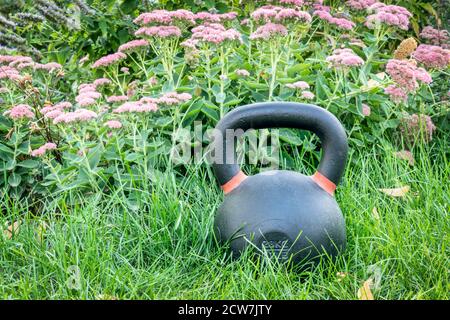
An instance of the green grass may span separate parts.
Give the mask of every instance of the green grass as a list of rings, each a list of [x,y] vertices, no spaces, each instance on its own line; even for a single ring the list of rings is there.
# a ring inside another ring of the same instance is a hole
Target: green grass
[[[334,263],[323,261],[315,270],[300,273],[267,261],[259,261],[248,254],[238,260],[229,260],[225,249],[216,245],[212,233],[213,218],[222,196],[208,169],[193,170],[187,179],[176,175],[173,169],[153,177],[152,188],[136,191],[137,201],[130,203],[120,190],[111,194],[96,194],[84,197],[68,193],[46,203],[42,212],[28,212],[26,204],[14,202],[4,197],[2,201],[7,210],[0,213],[0,222],[2,226],[8,221],[22,220],[20,231],[10,239],[0,235],[0,298],[45,299],[90,299],[114,297],[122,299],[357,299],[358,288],[371,276],[380,282],[372,290],[376,299],[449,299],[449,225],[448,212],[450,200],[449,176],[450,166],[446,153],[448,146],[444,140],[434,142],[434,146],[415,150],[416,165],[412,167],[393,156],[395,149],[381,144],[372,150],[353,152],[343,181],[337,192],[337,197],[346,219],[348,237],[348,250]],[[391,188],[409,184],[411,191],[404,198],[392,198],[380,192],[377,188]],[[73,265],[80,269],[79,286],[70,286]],[[37,226],[45,220],[47,225],[43,242],[37,241]],[[80,205],[68,206],[68,200],[79,197]],[[313,168],[301,163],[298,168],[311,173]],[[372,214],[373,207],[377,207],[380,217],[378,221]],[[340,280],[337,272],[344,272],[348,275]]]

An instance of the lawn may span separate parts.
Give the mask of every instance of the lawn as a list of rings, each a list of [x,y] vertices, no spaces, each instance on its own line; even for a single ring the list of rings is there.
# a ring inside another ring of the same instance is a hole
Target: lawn
[[[11,299],[222,299],[358,299],[358,291],[367,279],[372,279],[372,293],[376,299],[449,299],[449,237],[450,223],[448,217],[450,190],[447,182],[450,172],[450,165],[447,156],[448,140],[443,139],[426,148],[418,148],[414,166],[394,156],[394,150],[383,144],[370,150],[352,150],[350,162],[336,196],[345,216],[348,236],[348,248],[334,263],[324,259],[313,271],[297,271],[264,258],[258,260],[249,253],[236,260],[230,258],[225,248],[215,242],[212,232],[213,217],[223,197],[209,171],[194,169],[184,177],[178,176],[172,168],[154,177],[147,190],[136,190],[140,199],[131,205],[119,189],[111,194],[93,194],[89,196],[67,193],[47,202],[41,213],[27,211],[25,203],[15,202],[4,196],[1,200],[8,203],[8,210],[0,214],[1,225],[9,221],[20,221],[18,232],[10,237],[0,237],[0,297]],[[391,197],[378,189],[410,186],[410,190],[403,197]],[[65,202],[72,198],[78,199],[80,204],[70,209]],[[298,169],[309,171],[304,163]]]

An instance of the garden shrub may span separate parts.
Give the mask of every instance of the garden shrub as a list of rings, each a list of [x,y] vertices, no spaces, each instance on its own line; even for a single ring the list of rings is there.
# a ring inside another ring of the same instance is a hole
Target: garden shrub
[[[50,195],[73,190],[86,193],[111,191],[121,187],[124,192],[150,187],[153,180],[168,164],[157,160],[169,156],[176,138],[182,128],[188,128],[200,121],[203,126],[202,133],[212,128],[223,115],[239,105],[265,101],[296,101],[316,104],[334,113],[346,127],[352,147],[369,146],[387,138],[400,147],[403,139],[409,149],[417,143],[429,143],[447,117],[448,109],[448,68],[450,60],[448,32],[428,26],[420,29],[418,45],[409,27],[414,15],[403,7],[364,0],[341,2],[328,6],[320,1],[280,0],[264,6],[267,1],[257,1],[250,12],[194,12],[187,10],[154,10],[139,14],[134,20],[131,33],[124,35],[116,34],[123,22],[100,20],[98,28],[118,41],[117,46],[103,46],[104,56],[72,54],[70,65],[63,64],[69,59],[58,59],[55,63],[46,57],[46,64],[28,55],[0,55],[0,172],[3,177],[0,187],[11,197],[42,200]],[[296,146],[308,147],[314,159],[318,157],[320,150],[311,146],[311,135],[283,128],[280,132],[287,167],[292,167]],[[138,7],[133,6],[128,14],[134,14]]]

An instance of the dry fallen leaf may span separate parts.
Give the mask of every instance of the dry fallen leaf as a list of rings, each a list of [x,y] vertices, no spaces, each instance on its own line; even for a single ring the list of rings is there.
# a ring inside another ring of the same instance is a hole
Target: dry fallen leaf
[[[395,157],[402,160],[407,160],[410,166],[414,166],[415,160],[414,162],[414,158],[411,152],[406,150],[402,150],[404,151],[395,152]]]
[[[380,217],[378,211],[376,207],[373,207],[372,212],[373,217],[377,220],[380,220]]]
[[[370,278],[364,282],[362,287],[360,288],[359,289],[357,295],[360,301],[361,300],[374,300],[374,298],[371,289],[373,282],[372,278]]]
[[[20,223],[19,221],[15,221],[15,222],[9,225],[3,232],[5,236],[7,239],[11,239],[13,236],[14,235],[18,233],[20,228]]]
[[[409,192],[410,188],[409,186],[402,186],[404,187],[385,189],[380,189],[378,190],[389,196],[394,197],[403,197]]]

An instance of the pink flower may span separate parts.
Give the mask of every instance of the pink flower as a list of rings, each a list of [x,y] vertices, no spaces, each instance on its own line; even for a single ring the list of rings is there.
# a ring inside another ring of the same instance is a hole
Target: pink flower
[[[129,68],[127,67],[122,67],[120,70],[121,72],[125,74],[129,74]]]
[[[110,103],[114,103],[119,102],[128,101],[128,96],[111,96],[107,98],[107,102]]]
[[[216,23],[206,23],[192,29],[192,33],[191,42],[185,40],[184,46],[189,47],[189,45],[194,46],[199,42],[205,42],[217,45],[227,41],[237,41],[242,42],[241,35],[239,32],[234,29],[227,29],[220,24]]]
[[[421,114],[414,114],[410,115],[405,113],[401,120],[399,128],[402,135],[406,142],[410,143],[414,143],[419,138],[423,137],[425,142],[431,141],[434,132],[436,128],[432,121],[431,117],[427,115]]]
[[[257,28],[256,31],[251,34],[250,37],[251,40],[268,40],[275,37],[286,36],[288,32],[286,28],[282,25],[280,24],[276,24],[269,22]]]
[[[301,97],[307,100],[311,100],[315,98],[315,96],[312,92],[308,91],[303,91],[301,95]]]
[[[221,23],[226,21],[230,21],[236,19],[237,15],[237,13],[236,12],[232,12],[221,14],[215,14],[207,12],[200,12],[196,14],[195,15],[195,19],[200,21],[202,22]]]
[[[280,3],[283,4],[291,4],[297,6],[301,6],[305,5],[305,1],[303,0],[280,0]]]
[[[436,29],[431,26],[428,26],[424,28],[420,34],[420,38],[428,40],[431,44],[435,45],[442,46],[447,49],[449,49],[447,44],[450,38],[450,35],[448,31],[444,29],[440,30]]]
[[[59,109],[67,109],[72,107],[72,103],[68,102],[61,102],[54,105],[54,108]]]
[[[125,54],[121,52],[117,52],[103,57],[96,61],[92,66],[92,68],[106,67],[114,64],[117,63],[126,58],[126,56]]]
[[[244,69],[239,69],[237,70],[236,71],[236,75],[240,76],[241,77],[246,77],[250,76],[250,75],[249,71],[248,71]]]
[[[397,103],[406,102],[408,97],[407,93],[402,89],[397,87],[394,85],[390,85],[384,90],[385,94],[388,94],[393,102]]]
[[[286,85],[286,87],[293,89],[303,90],[308,89],[310,88],[309,84],[304,81],[296,81],[298,82],[291,83]]]
[[[4,114],[5,116],[9,116],[10,118],[15,120],[26,119],[30,119],[34,118],[34,114],[30,106],[26,104],[20,104],[15,106],[9,110],[5,111]]]
[[[135,33],[136,36],[159,37],[161,38],[176,37],[181,37],[181,31],[179,27],[175,26],[153,26],[151,27],[143,27],[137,30]]]
[[[158,108],[157,104],[153,103],[144,103],[140,101],[136,101],[134,102],[127,102],[117,108],[112,112],[117,113],[132,113],[136,112],[138,113],[153,112],[158,110]]]
[[[187,93],[181,93],[181,94],[174,92],[168,92],[159,98],[155,99],[155,98],[146,97],[141,99],[141,101],[152,102],[168,106],[176,105],[184,103],[192,99],[191,95]]]
[[[96,92],[96,86],[93,84],[81,84],[78,88],[79,95],[80,94],[88,92]]]
[[[0,66],[0,79],[19,80],[22,78],[20,75],[19,71],[17,69],[7,66]]]
[[[376,12],[368,16],[365,23],[367,27],[372,29],[381,24],[385,24],[389,26],[393,26],[398,27],[403,30],[409,30],[409,19],[413,16],[408,10],[403,7],[394,5],[385,5],[378,2],[368,8]]]
[[[96,79],[93,83],[94,88],[98,87],[99,86],[107,85],[112,83],[111,80],[110,80],[106,78],[98,78],[100,79]]]
[[[151,12],[140,14],[134,21],[134,23],[142,25],[158,24],[169,25],[175,23],[180,23],[195,24],[195,15],[191,12],[187,10],[180,9],[175,11],[159,10],[155,10]]]
[[[23,70],[27,68],[33,68],[35,67],[35,63],[33,62],[28,62],[26,63],[21,63],[17,65],[17,69],[19,70]]]
[[[372,5],[379,1],[377,0],[347,0],[346,3],[346,5],[355,10],[364,10],[368,8]]]
[[[148,47],[149,46],[149,42],[147,40],[143,39],[138,39],[140,40],[133,40],[126,43],[120,46],[118,50],[120,52],[130,52],[138,50],[144,47]]]
[[[57,145],[53,143],[49,142],[45,144],[37,149],[31,151],[30,155],[34,157],[37,157],[42,156],[49,150],[53,150],[57,148]]]
[[[288,20],[297,21],[305,23],[311,23],[312,19],[311,15],[307,12],[303,11],[300,11],[293,9],[286,8],[279,11],[275,17],[275,21],[280,22],[282,22]]]
[[[353,50],[346,48],[342,49],[338,49],[334,50],[332,55],[327,58],[326,61],[331,63],[332,66],[336,68],[345,68],[359,66],[363,64],[364,64],[364,60],[362,59],[353,52]]]
[[[25,61],[31,62],[33,60],[29,57],[21,56],[1,55],[0,56],[0,65],[4,64],[8,64],[12,63],[16,61],[24,62]]]
[[[54,119],[53,122],[55,124],[62,123],[66,123],[80,122],[89,121],[94,119],[97,118],[97,114],[94,112],[90,110],[84,109],[78,109],[73,112],[70,112],[64,113]]]
[[[366,117],[370,116],[371,112],[371,108],[366,104],[362,104],[362,114]]]
[[[81,93],[74,99],[78,102],[81,100],[88,98],[92,99],[96,99],[94,100],[101,98],[101,94],[99,92],[93,91],[86,91]]]
[[[415,59],[419,62],[423,63],[426,67],[433,68],[443,69],[447,67],[450,63],[450,51],[437,46],[421,44],[412,55],[414,59]]]
[[[333,25],[341,29],[348,30],[352,30],[355,25],[355,23],[347,19],[343,18],[337,18],[332,16],[328,11],[322,10],[318,10],[314,11],[313,15],[317,16],[319,19],[324,20]]]
[[[63,68],[62,67],[60,64],[52,62],[52,63],[43,64],[39,64],[39,63],[34,64],[34,69],[37,70],[43,70],[51,72],[55,70],[59,70]]]
[[[77,101],[80,106],[82,107],[86,107],[94,105],[96,103],[95,99],[90,98],[86,97],[82,97]]]
[[[407,60],[390,59],[386,66],[386,71],[391,77],[398,87],[402,87],[405,92],[411,92],[416,90],[419,86],[418,80],[427,84],[432,82],[431,76],[422,68],[419,68],[413,63]]]
[[[12,60],[9,64],[10,67],[15,67],[19,65],[20,64],[30,64],[28,63],[34,64],[33,59],[29,57],[19,56],[17,56],[16,59]]]
[[[120,121],[114,120],[110,120],[105,123],[105,127],[106,126],[111,129],[120,129],[122,127],[122,123]]]
[[[48,111],[44,113],[45,112],[41,112],[43,113],[45,118],[50,119],[54,119],[63,114],[63,113],[64,112],[59,109],[55,109]]]

